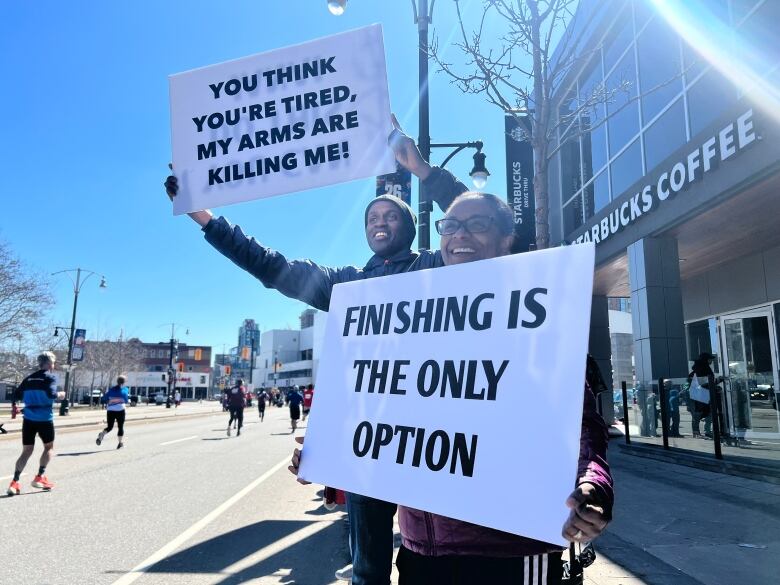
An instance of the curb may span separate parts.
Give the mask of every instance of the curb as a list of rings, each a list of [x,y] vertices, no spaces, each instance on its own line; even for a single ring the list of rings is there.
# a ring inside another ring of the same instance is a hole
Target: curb
[[[128,419],[125,423],[127,425],[135,423],[146,422],[157,420],[191,418],[216,414],[221,414],[221,411],[193,413],[178,415],[146,416],[139,418]],[[59,424],[55,424],[55,431],[79,428],[84,427],[97,426],[105,424],[103,420],[90,421]],[[11,439],[10,435],[21,434],[21,428],[19,429],[8,429],[5,435],[0,435],[0,441],[4,438]]]

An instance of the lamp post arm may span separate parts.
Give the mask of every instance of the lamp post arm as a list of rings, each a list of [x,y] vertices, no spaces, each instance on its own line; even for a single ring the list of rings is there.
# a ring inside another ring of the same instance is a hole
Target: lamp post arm
[[[444,160],[439,167],[443,169],[451,159],[465,148],[474,148],[481,152],[484,145],[482,141],[473,141],[475,142],[457,143],[434,143],[430,144],[430,148],[455,148]]]

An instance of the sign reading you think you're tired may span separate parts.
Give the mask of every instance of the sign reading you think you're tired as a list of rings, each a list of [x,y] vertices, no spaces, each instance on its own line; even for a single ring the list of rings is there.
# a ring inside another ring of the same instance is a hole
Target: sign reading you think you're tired
[[[595,247],[585,244],[337,285],[333,290],[318,376],[316,404],[309,421],[299,474],[300,478],[548,542],[565,545],[560,532],[569,512],[564,503],[576,484]]]
[[[386,138],[392,130],[381,25],[367,27],[298,45],[174,75],[169,78],[170,90],[173,163],[180,189],[174,201],[174,215],[212,207],[299,191],[392,172],[396,169],[393,155]]]

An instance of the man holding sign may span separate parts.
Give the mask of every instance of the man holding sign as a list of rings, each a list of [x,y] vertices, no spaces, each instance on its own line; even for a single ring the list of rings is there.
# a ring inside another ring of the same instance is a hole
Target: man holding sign
[[[260,245],[254,238],[247,237],[238,225],[233,226],[223,217],[216,219],[209,210],[192,212],[188,214],[203,230],[207,241],[230,260],[257,278],[265,286],[324,311],[328,310],[333,286],[339,283],[378,277],[441,266],[441,254],[428,251],[416,253],[411,250],[416,231],[416,218],[410,207],[394,196],[382,196],[372,200],[366,208],[364,229],[367,242],[374,255],[362,269],[352,266],[335,268],[319,265],[309,260],[288,260],[280,253]],[[389,584],[393,550],[393,519],[396,505],[356,494],[346,500],[350,518],[350,535],[353,563],[353,584]],[[468,190],[448,172],[429,165],[422,157],[413,140],[402,133],[393,117],[395,129],[389,141],[397,161],[425,182],[426,190],[444,211],[456,195]],[[169,176],[164,184],[169,197],[175,199],[178,189],[176,176]]]
[[[417,503],[421,509],[443,510],[447,514],[426,512],[404,505],[399,509],[403,545],[397,560],[402,585],[471,583],[556,585],[562,581],[562,543],[590,541],[601,533],[611,516],[613,490],[606,459],[607,429],[596,411],[594,395],[586,385],[582,410],[576,402],[582,396],[570,389],[582,384],[583,377],[568,380],[568,372],[531,371],[536,364],[578,362],[580,352],[584,371],[590,284],[572,277],[556,276],[555,258],[566,254],[592,272],[592,249],[551,250],[535,254],[525,274],[508,277],[529,282],[536,280],[560,284],[556,290],[540,289],[502,291],[494,285],[491,293],[409,301],[391,297],[405,279],[415,291],[425,287],[415,275],[397,276],[379,286],[350,284],[339,288],[331,309],[325,347],[338,338],[333,351],[348,357],[323,360],[320,383],[329,385],[308,428],[307,456],[301,478],[333,484],[386,499]],[[512,210],[492,194],[468,193],[458,197],[438,224],[443,262],[450,266],[507,255],[513,238]],[[579,422],[581,429],[566,427],[548,430],[547,449],[528,447],[521,451],[505,438],[531,435],[537,440],[538,411],[516,411],[516,428],[496,433],[491,427],[507,405],[558,404],[560,422],[565,425]],[[414,376],[409,339],[399,340],[408,332],[424,336],[414,347],[429,347],[428,356],[485,355],[493,359],[461,361],[460,373],[453,359],[427,359]],[[443,270],[425,279],[434,291],[434,280],[470,292],[486,285],[463,281],[465,271]],[[576,319],[579,339],[561,340],[556,326]],[[356,359],[352,373],[345,362],[354,352],[397,359],[386,361]],[[471,327],[482,341],[464,348],[456,338]],[[506,347],[496,346],[488,329],[505,325],[512,333],[501,338]],[[327,424],[335,403],[343,414],[337,430]],[[521,267],[517,257],[480,268]],[[505,319],[494,306],[501,295],[510,306]],[[546,343],[561,355],[536,355]],[[291,469],[297,473],[301,454],[296,450]],[[536,388],[534,380],[548,380],[550,388]],[[512,374],[511,360],[525,364]],[[390,317],[371,319],[378,309]],[[576,472],[576,489],[566,498]],[[472,425],[472,418],[480,418],[487,426]],[[587,289],[573,295],[576,284]],[[579,457],[573,448],[579,435]],[[505,488],[508,497],[494,498]],[[442,343],[431,345],[436,334]],[[512,359],[501,361],[501,351]],[[431,421],[430,407],[438,414]]]

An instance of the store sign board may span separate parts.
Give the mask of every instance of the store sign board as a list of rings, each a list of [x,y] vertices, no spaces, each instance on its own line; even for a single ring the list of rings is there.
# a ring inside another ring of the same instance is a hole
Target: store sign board
[[[753,119],[753,109],[751,108],[700,144],[684,158],[662,172],[654,182],[646,183],[644,187],[590,227],[576,239],[575,243],[591,242],[601,244],[662,205],[664,201],[680,193],[718,167],[722,163],[736,156],[757,140]]]

